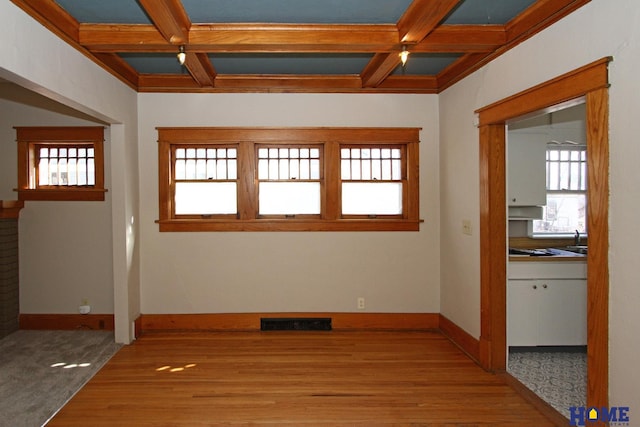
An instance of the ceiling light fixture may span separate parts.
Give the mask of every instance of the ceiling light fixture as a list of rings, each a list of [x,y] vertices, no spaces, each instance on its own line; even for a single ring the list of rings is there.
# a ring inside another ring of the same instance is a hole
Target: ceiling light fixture
[[[179,48],[179,53],[177,54],[177,58],[180,64],[180,65],[184,65],[186,58],[185,48],[182,44]]]
[[[402,46],[402,50],[399,54],[403,68],[405,66],[409,56],[410,52],[407,50],[406,45],[404,45]]]

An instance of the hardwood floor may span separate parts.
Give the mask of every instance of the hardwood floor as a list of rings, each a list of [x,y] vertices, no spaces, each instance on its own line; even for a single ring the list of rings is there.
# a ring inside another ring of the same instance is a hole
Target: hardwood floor
[[[437,425],[462,426],[481,425],[546,426],[554,424],[504,382],[502,377],[485,372],[440,334],[435,332],[333,332],[168,333],[144,335],[133,344],[122,348],[111,360],[50,422],[48,426],[211,426],[246,425],[344,426]]]

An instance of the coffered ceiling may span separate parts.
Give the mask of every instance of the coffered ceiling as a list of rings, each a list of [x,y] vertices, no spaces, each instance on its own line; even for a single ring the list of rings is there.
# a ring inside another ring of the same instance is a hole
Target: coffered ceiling
[[[366,92],[438,93],[509,49],[585,4],[588,0],[109,0],[11,0],[52,31],[139,92]],[[403,48],[411,52],[406,65],[402,67],[399,54]],[[176,57],[181,45],[187,56],[183,66]]]

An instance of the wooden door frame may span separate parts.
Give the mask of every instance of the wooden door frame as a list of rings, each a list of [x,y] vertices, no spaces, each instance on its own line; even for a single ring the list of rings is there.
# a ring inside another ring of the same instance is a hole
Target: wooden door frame
[[[608,230],[609,160],[608,121],[608,64],[612,59],[607,57],[556,78],[477,110],[479,117],[480,171],[480,245],[481,267],[481,316],[480,363],[487,370],[503,373],[506,369],[506,278],[507,260],[506,173],[506,127],[507,121],[534,113],[554,111],[561,106],[583,99],[586,105],[586,114],[588,193],[588,217],[589,251],[587,258],[587,322],[588,340],[587,353],[588,367],[587,406],[608,407],[608,301],[609,295],[608,252],[609,243]]]

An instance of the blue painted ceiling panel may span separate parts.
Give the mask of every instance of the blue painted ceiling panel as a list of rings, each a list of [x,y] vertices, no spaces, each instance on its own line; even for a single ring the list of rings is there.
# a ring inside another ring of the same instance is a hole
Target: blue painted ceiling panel
[[[413,0],[182,0],[183,5],[193,23],[299,23],[354,24],[395,24]]]
[[[534,3],[537,0],[463,0],[459,4],[449,15],[444,21],[445,24],[476,24],[480,25],[491,24],[497,24],[504,25]]]
[[[219,74],[292,74],[315,75],[333,75],[360,74],[372,57],[371,54],[214,54],[208,56]]]
[[[400,65],[394,70],[393,75],[436,75],[454,62],[462,56],[461,54],[442,54],[434,53],[430,54],[422,53],[411,53],[404,68]]]
[[[103,23],[126,24],[150,24],[152,23],[144,11],[135,0],[56,0],[57,3],[78,21],[81,23]]]
[[[121,57],[139,73],[183,74],[187,72],[179,63],[175,54],[167,53],[122,53],[118,55]]]

